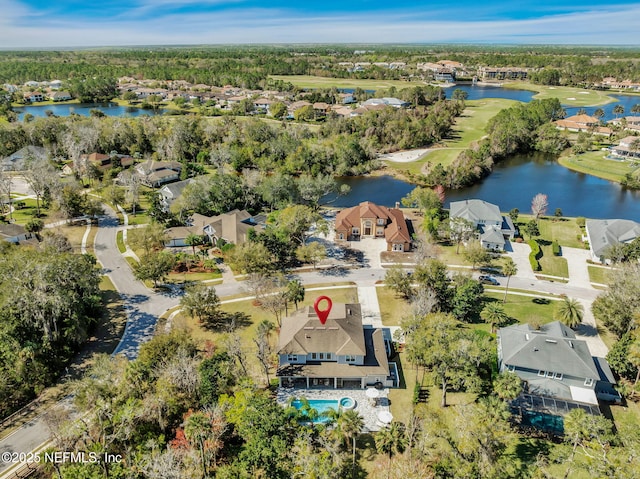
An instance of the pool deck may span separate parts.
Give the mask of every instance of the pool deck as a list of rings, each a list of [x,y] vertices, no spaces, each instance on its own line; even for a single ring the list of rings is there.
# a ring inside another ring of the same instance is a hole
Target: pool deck
[[[288,388],[279,388],[277,394],[277,402],[283,406],[287,405],[291,397],[298,398],[304,397],[309,400],[339,400],[344,397],[351,397],[356,401],[356,405],[355,409],[364,420],[364,427],[362,432],[377,432],[385,426],[379,422],[377,415],[382,411],[389,411],[388,389],[384,389],[380,390],[380,395],[377,401],[377,406],[374,407],[371,399],[367,397],[365,389],[310,389]]]

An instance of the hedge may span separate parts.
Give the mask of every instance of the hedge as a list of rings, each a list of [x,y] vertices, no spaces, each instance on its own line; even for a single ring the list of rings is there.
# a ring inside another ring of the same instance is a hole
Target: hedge
[[[542,269],[540,264],[538,260],[542,257],[542,252],[539,245],[535,240],[531,239],[531,240],[527,241],[531,248],[531,252],[529,256],[529,260],[533,271],[539,271]]]
[[[552,251],[555,256],[560,256],[561,254],[560,245],[554,240],[552,244]]]

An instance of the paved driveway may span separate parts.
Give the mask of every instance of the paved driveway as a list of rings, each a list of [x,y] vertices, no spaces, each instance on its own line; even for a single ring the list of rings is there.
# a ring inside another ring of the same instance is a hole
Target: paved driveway
[[[588,289],[592,289],[589,276],[587,259],[590,259],[590,255],[589,250],[583,249],[564,247],[563,245],[562,250],[562,256],[567,260],[569,275],[569,285]]]
[[[365,263],[371,268],[377,269],[381,268],[381,264],[380,255],[382,252],[387,250],[387,244],[384,238],[365,238],[358,241],[354,241],[350,242],[350,246],[352,249],[362,251],[364,254]]]
[[[511,257],[517,266],[517,275],[519,278],[536,280],[536,278],[529,261],[529,256],[531,249],[527,243],[510,242],[512,250]]]

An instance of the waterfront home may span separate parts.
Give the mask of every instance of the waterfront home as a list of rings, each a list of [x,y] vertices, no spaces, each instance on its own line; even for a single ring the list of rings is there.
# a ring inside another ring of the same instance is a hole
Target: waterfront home
[[[347,388],[364,388],[369,385],[377,385],[387,387],[397,386],[397,371],[395,363],[389,363],[387,354],[390,350],[390,335],[385,335],[383,330],[363,324],[360,304],[341,304],[333,304],[324,325],[320,320],[313,307],[307,306],[282,319],[277,350],[278,358],[278,369],[276,374],[281,386]]]
[[[387,251],[408,252],[411,248],[412,238],[403,212],[398,208],[389,208],[366,201],[359,205],[345,209],[337,214],[334,226],[336,242],[357,241],[363,238],[384,238],[387,243]]]
[[[626,244],[631,242],[640,236],[640,224],[632,220],[620,219],[606,219],[604,220],[587,220],[585,225],[586,235],[590,250],[592,260],[596,262],[605,263],[610,263],[611,259],[609,255],[611,248],[615,245]]]
[[[410,106],[410,103],[399,99],[394,97],[385,97],[381,98],[373,98],[369,99],[362,103],[362,106],[373,106],[371,105],[379,106],[377,105],[390,106],[396,108],[406,108]]]
[[[514,225],[510,217],[502,215],[498,206],[479,199],[469,199],[450,203],[450,219],[462,218],[470,222],[478,230],[481,244],[484,248],[489,250],[504,251],[507,239],[511,239],[515,236],[516,230]]]
[[[553,122],[556,126],[557,129],[565,130],[575,132],[591,132],[595,134],[606,136],[613,134],[612,128],[600,126],[599,120],[595,117],[584,114],[579,115],[574,115],[563,119],[557,120]]]
[[[627,136],[619,141],[619,144],[611,147],[611,151],[616,155],[623,157],[636,158],[640,158],[640,136]]]
[[[56,102],[63,101],[68,101],[72,99],[72,97],[68,91],[55,91],[49,95],[49,97],[52,101]]]

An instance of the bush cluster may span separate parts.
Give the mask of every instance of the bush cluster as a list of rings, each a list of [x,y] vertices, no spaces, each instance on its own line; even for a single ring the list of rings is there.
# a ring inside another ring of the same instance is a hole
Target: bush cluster
[[[531,252],[529,256],[530,263],[533,271],[539,271],[542,269],[539,260],[542,256],[542,252],[539,245],[535,240],[531,239],[531,240],[527,241],[531,248]]]
[[[560,246],[556,240],[554,240],[552,244],[552,251],[555,256],[560,256],[561,254]]]

